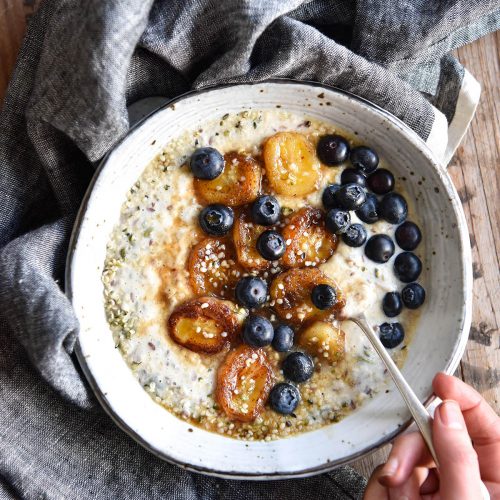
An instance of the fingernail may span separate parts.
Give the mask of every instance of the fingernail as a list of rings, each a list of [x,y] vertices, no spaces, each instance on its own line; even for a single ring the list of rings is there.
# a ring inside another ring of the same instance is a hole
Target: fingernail
[[[397,458],[395,457],[390,457],[387,462],[382,469],[380,476],[393,476],[396,472],[398,468],[399,463]]]
[[[455,401],[449,400],[445,400],[439,407],[439,416],[443,424],[450,429],[461,430],[464,428],[464,422],[462,414],[459,405]]]

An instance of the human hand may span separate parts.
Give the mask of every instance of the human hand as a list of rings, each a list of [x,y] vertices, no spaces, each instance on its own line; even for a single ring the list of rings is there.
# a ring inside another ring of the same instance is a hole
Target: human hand
[[[455,377],[439,373],[433,380],[434,393],[444,401],[436,408],[433,425],[433,441],[440,467],[438,471],[419,432],[409,433],[396,438],[386,464],[375,469],[368,483],[363,500],[405,499],[454,500],[480,500],[482,496],[480,481],[484,482],[492,499],[500,499],[500,419],[479,393]]]

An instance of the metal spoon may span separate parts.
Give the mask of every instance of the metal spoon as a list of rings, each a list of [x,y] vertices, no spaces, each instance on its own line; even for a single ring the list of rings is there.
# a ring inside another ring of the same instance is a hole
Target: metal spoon
[[[364,314],[360,314],[359,316],[346,318],[342,319],[354,322],[365,334],[380,357],[385,365],[405,402],[430,452],[436,466],[439,470],[439,465],[432,439],[432,424],[433,420],[430,414],[417,397],[384,347],[380,340],[366,320]],[[490,496],[487,488],[481,480],[480,485],[483,500],[490,500]]]
[[[353,322],[363,331],[382,360],[406,404],[416,424],[420,431],[437,467],[439,467],[437,458],[432,439],[432,417],[417,397],[384,347],[380,340],[366,320],[364,313],[356,317],[344,318]]]

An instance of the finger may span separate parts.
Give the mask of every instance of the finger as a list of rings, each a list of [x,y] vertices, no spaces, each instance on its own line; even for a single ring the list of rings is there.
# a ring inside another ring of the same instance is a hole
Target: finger
[[[469,433],[475,444],[480,446],[492,443],[500,443],[500,419],[492,408],[487,403],[477,391],[457,378],[443,373],[438,373],[433,380],[433,389],[437,396],[444,400],[449,399],[456,401],[460,406]]]
[[[493,481],[498,481],[498,472],[500,468],[500,419],[478,392],[457,378],[442,374],[437,374],[433,382],[434,392],[443,399],[452,399],[458,402],[462,411],[470,435],[477,453],[482,477],[486,480]]]
[[[451,400],[446,400],[436,408],[433,426],[433,439],[439,464],[440,482],[440,495],[443,500],[448,500],[460,498],[481,498],[479,466],[476,453],[473,447],[458,403]]]
[[[416,467],[413,471],[409,478],[402,484],[394,488],[389,489],[389,500],[414,499],[420,498],[420,490],[421,484],[423,484],[428,474],[428,469],[423,467]]]
[[[427,477],[420,487],[420,495],[430,495],[436,493],[439,489],[439,476],[436,468],[428,469],[428,473]]]
[[[368,482],[363,496],[363,500],[389,500],[388,491],[386,488],[380,484],[378,480],[382,467],[380,464],[374,471],[371,476]]]
[[[398,437],[394,443],[387,461],[380,473],[379,482],[387,487],[393,488],[402,484],[407,481],[416,466],[425,466],[429,467],[434,466],[429,452],[419,432],[412,432]]]

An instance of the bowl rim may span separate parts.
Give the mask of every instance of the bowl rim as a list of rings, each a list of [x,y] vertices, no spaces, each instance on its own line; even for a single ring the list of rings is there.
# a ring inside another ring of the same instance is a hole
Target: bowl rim
[[[421,137],[405,123],[391,113],[365,98],[337,87],[320,82],[287,78],[273,78],[259,81],[218,84],[188,91],[168,101],[148,113],[132,126],[126,134],[116,142],[100,161],[88,186],[75,219],[69,243],[65,269],[65,294],[72,303],[72,275],[73,259],[86,209],[95,185],[113,152],[128,139],[155,114],[183,100],[228,87],[274,84],[291,84],[321,88],[341,94],[370,108],[389,121],[409,140],[417,146],[437,173],[446,189],[453,211],[457,217],[465,297],[462,322],[460,334],[455,343],[453,353],[442,372],[453,375],[465,351],[472,318],[472,259],[469,236],[464,211],[455,187],[446,169],[437,159],[432,151]],[[180,461],[156,449],[152,444],[147,442],[122,419],[105,399],[86,361],[80,345],[79,334],[75,344],[75,352],[82,370],[98,401],[117,426],[142,446],[160,459],[189,471],[226,479],[259,480],[272,480],[307,477],[327,472],[365,456],[388,443],[407,429],[413,421],[411,417],[395,430],[363,450],[318,466],[290,472],[260,473],[224,472]],[[435,400],[436,396],[432,392],[423,403],[426,407]]]

